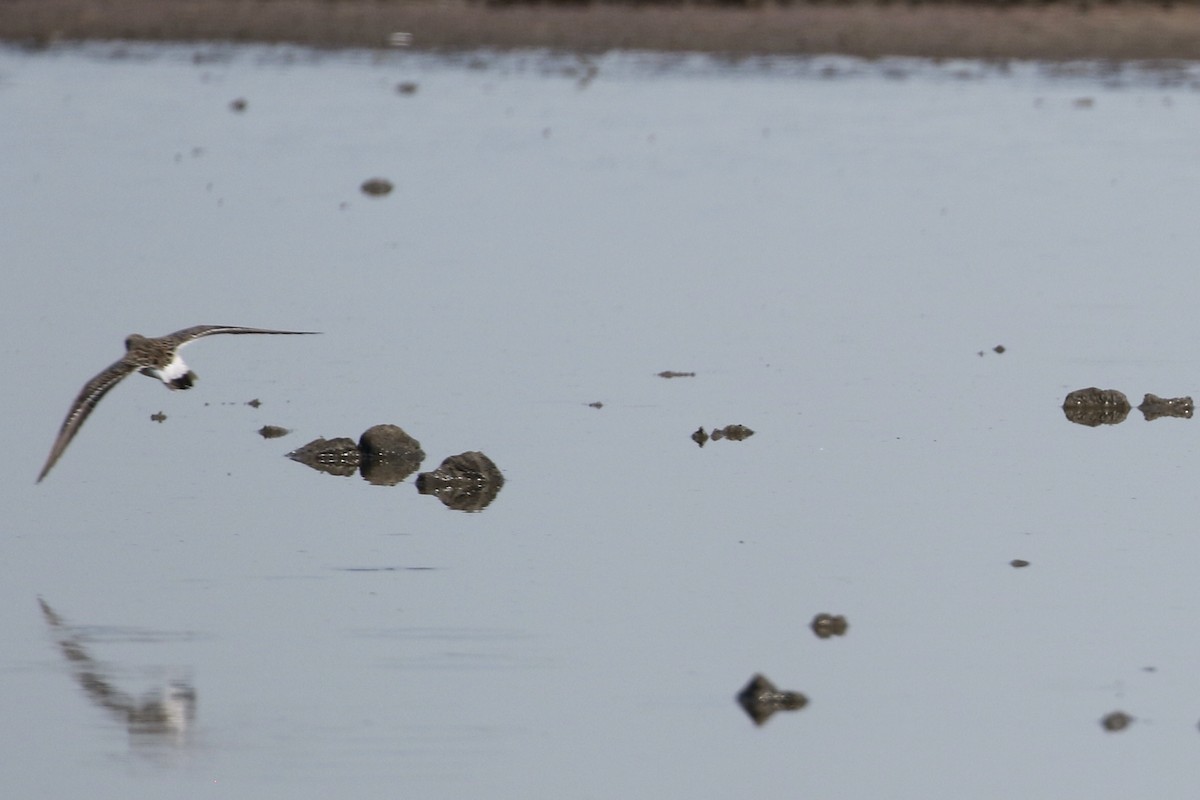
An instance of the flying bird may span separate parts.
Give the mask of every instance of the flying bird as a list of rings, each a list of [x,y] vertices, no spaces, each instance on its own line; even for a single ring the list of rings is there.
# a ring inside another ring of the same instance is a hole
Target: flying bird
[[[190,389],[197,378],[177,353],[180,348],[199,338],[219,334],[309,335],[317,332],[273,330],[236,326],[202,325],[183,329],[162,337],[151,338],[132,333],[125,341],[126,352],[123,357],[92,378],[78,394],[65,418],[45,464],[37,479],[38,484],[45,478],[100,400],[125,377],[137,371],[160,380],[171,390]]]

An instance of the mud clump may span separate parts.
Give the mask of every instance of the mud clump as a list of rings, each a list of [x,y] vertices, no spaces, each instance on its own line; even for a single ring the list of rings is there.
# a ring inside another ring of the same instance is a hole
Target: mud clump
[[[775,712],[799,710],[806,706],[808,702],[807,698],[799,692],[779,690],[771,681],[761,674],[756,674],[737,696],[736,700],[756,724],[762,726]]]
[[[414,95],[418,90],[418,83],[410,81],[404,81],[406,82],[401,82],[396,85],[396,92],[401,95]]]
[[[755,434],[755,431],[741,424],[727,425],[722,428],[714,428],[710,434],[705,432],[703,425],[692,433],[690,438],[701,448],[710,440],[717,441],[724,439],[732,441],[742,441]]]
[[[1029,566],[1030,562],[1026,560],[1022,559],[1013,559],[1009,564],[1014,568],[1024,568]]]
[[[1128,727],[1134,721],[1133,717],[1126,713],[1121,711],[1115,711],[1102,718],[1101,724],[1104,729],[1109,732],[1116,732],[1121,731]]]
[[[1074,423],[1092,427],[1118,424],[1126,419],[1131,407],[1125,394],[1117,390],[1110,389],[1104,390],[1094,387],[1072,391],[1066,396],[1062,408],[1067,419]]]
[[[416,485],[419,493],[436,495],[447,507],[457,510],[472,512],[483,510],[494,500],[504,483],[503,475],[491,459],[479,451],[469,451],[445,458],[436,470],[418,475]]]
[[[362,456],[355,441],[344,436],[330,440],[318,438],[287,454],[288,458],[328,474],[346,477],[356,473],[361,463]]]
[[[810,626],[817,638],[826,639],[836,636],[844,636],[848,629],[848,623],[845,617],[840,615],[831,615],[827,613],[820,613],[815,616]]]
[[[363,182],[360,187],[363,194],[373,197],[382,197],[390,194],[394,187],[390,181],[382,178],[372,178]]]
[[[279,438],[286,435],[291,432],[290,430],[279,426],[271,425],[265,425],[256,432],[265,439]]]
[[[364,478],[375,485],[395,485],[417,470],[426,456],[418,441],[399,427],[391,424],[380,424],[370,428],[362,434],[358,443],[358,448],[363,458],[361,468]]]
[[[733,441],[742,441],[754,435],[754,431],[743,425],[737,424],[728,425],[723,428],[712,430],[711,437],[714,441],[722,439],[727,439]]]
[[[229,106],[230,110],[236,113],[240,113],[245,112],[248,106],[248,101],[244,98],[237,98],[230,102]]]
[[[160,411],[156,413],[151,415],[150,419],[155,422],[160,423],[164,422],[167,418],[164,412]]]
[[[360,471],[363,478],[372,484],[389,486],[399,483],[418,469],[425,456],[418,441],[397,426],[388,424],[375,425],[363,433],[358,442],[343,436],[330,440],[319,438],[287,454],[289,458],[323,472],[348,477]]]
[[[1163,398],[1147,392],[1144,396],[1143,402],[1137,407],[1147,422],[1162,417],[1172,417],[1188,419],[1192,418],[1194,409],[1193,399],[1189,396],[1174,398]]]
[[[666,379],[689,377],[696,377],[696,372],[682,372],[667,370],[656,374],[657,376]]]

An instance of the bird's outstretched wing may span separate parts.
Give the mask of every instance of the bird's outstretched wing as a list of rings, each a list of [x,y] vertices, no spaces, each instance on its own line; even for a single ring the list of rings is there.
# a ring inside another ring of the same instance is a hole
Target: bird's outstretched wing
[[[74,401],[61,427],[48,458],[37,479],[39,484],[55,464],[99,401],[119,382],[137,369],[137,365],[122,358],[114,363],[90,380],[83,388]]]
[[[236,326],[206,325],[200,325],[186,328],[164,336],[162,340],[175,347],[179,347],[190,342],[203,337],[220,334],[257,334],[280,335],[312,335],[319,332],[303,331],[289,331]]]

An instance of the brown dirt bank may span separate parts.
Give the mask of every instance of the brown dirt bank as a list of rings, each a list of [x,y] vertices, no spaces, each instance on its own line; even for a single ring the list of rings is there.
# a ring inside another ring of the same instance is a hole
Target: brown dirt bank
[[[542,48],[587,52],[626,49],[712,52],[738,55],[837,53],[870,57],[888,55],[1062,60],[1077,59],[1200,59],[1200,5],[1163,6],[1133,2],[1091,7],[1061,4],[996,7],[961,4],[768,5],[754,9],[689,5],[639,6],[598,4],[571,6],[525,5],[494,7],[468,0],[0,0],[0,39],[29,42],[118,39],[180,41],[219,40],[294,43],[326,47],[385,47],[391,32],[411,33],[413,49],[431,50]]]

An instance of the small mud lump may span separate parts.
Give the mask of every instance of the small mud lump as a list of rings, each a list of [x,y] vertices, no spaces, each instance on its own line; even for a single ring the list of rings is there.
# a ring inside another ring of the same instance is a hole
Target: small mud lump
[[[818,638],[825,639],[835,636],[843,636],[849,628],[848,623],[845,617],[840,615],[831,615],[827,613],[820,613],[815,616],[811,623],[811,629]]]
[[[711,438],[715,441],[723,438],[732,441],[743,441],[756,433],[751,429],[743,425],[737,424],[732,424],[712,431]]]
[[[376,197],[380,197],[385,196],[391,192],[393,188],[393,184],[388,180],[381,178],[372,178],[363,182],[360,188],[363,193],[369,196]]]
[[[807,705],[808,699],[799,692],[779,690],[771,681],[761,674],[756,674],[737,696],[737,701],[757,725],[762,725],[777,711],[801,709]]]
[[[1117,732],[1125,729],[1134,721],[1133,717],[1126,713],[1121,711],[1114,711],[1102,718],[1101,723],[1102,727],[1107,731],[1112,732]]]
[[[266,439],[278,438],[287,435],[291,430],[279,426],[271,425],[265,425],[257,431],[259,435]]]

